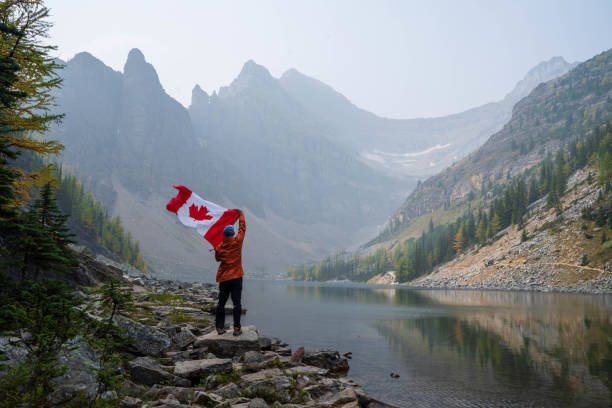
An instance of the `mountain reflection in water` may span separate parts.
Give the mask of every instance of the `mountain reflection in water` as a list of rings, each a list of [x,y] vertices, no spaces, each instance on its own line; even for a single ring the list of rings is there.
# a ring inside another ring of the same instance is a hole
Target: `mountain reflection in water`
[[[349,376],[363,385],[368,393],[401,406],[608,406],[612,401],[612,296],[551,293],[452,290],[415,290],[399,288],[379,288],[338,284],[329,285],[249,281],[247,288],[250,322],[258,325],[263,331],[287,340],[292,346],[327,347],[354,352]],[[389,378],[390,371],[400,372],[398,381]],[[265,296],[257,296],[259,289],[269,293]]]

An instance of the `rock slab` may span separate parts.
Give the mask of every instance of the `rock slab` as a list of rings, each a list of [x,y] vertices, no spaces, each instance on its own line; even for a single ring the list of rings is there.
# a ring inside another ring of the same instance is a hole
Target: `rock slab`
[[[204,359],[200,360],[192,360],[180,361],[175,364],[174,374],[183,378],[194,379],[205,377],[211,374],[226,373],[232,372],[232,359]]]
[[[259,351],[260,349],[258,332],[254,329],[243,327],[241,336],[234,336],[229,332],[220,335],[215,331],[199,337],[194,341],[194,347],[196,348],[205,346],[211,352],[220,357],[229,357],[238,356],[250,351]]]
[[[166,334],[161,331],[146,325],[134,321],[124,316],[116,316],[114,320],[117,325],[124,331],[126,335],[134,338],[134,347],[140,352],[145,355],[154,356],[161,356],[167,351],[171,344],[171,340]]]

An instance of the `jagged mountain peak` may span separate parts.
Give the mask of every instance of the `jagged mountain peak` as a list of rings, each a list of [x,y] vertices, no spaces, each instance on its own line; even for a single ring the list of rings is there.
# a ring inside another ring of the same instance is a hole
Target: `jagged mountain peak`
[[[91,53],[87,52],[79,52],[69,61],[71,62],[75,62],[79,63],[88,62],[96,63],[104,65],[104,63],[100,60],[93,56]]]
[[[144,55],[138,48],[134,48],[129,51],[127,59],[128,63],[130,62],[135,63],[146,63]]]
[[[266,67],[258,64],[252,60],[249,60],[245,62],[239,75],[239,77],[244,76],[255,77],[259,78],[272,79],[272,76]]]
[[[129,83],[140,84],[149,88],[164,91],[156,71],[152,64],[146,61],[143,53],[138,48],[133,48],[129,53],[123,71],[125,80]]]
[[[267,68],[254,62],[253,60],[248,60],[243,66],[238,76],[232,82],[229,86],[221,87],[219,91],[219,97],[224,98],[233,97],[247,93],[252,95],[272,92],[275,93],[282,90],[278,80],[271,75]]]
[[[524,77],[517,83],[512,91],[506,95],[505,100],[510,103],[513,104],[529,94],[529,92],[539,84],[561,76],[569,71],[578,64],[577,62],[573,63],[568,63],[562,56],[555,56],[550,59],[539,63],[528,71]]]
[[[203,102],[208,103],[210,98],[210,96],[201,88],[199,84],[196,84],[193,89],[192,92],[191,105],[196,105]]]

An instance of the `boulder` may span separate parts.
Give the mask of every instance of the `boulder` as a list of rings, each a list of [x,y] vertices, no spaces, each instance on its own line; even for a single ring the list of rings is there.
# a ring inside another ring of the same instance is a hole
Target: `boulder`
[[[358,396],[354,389],[350,388],[347,388],[337,393],[330,401],[325,404],[326,407],[341,408],[359,408]]]
[[[15,366],[23,362],[27,355],[27,350],[25,346],[22,342],[18,337],[0,337],[0,363]]]
[[[247,370],[257,370],[265,368],[271,364],[280,362],[279,358],[277,354],[272,352],[266,353],[255,351],[249,351],[244,353],[240,360],[243,365],[243,368]]]
[[[244,390],[244,395],[252,397],[258,397],[264,395],[274,395],[277,400],[284,403],[290,402],[292,397],[291,393],[292,387],[292,383],[288,377],[281,375],[256,381],[248,385]]]
[[[119,387],[119,391],[120,395],[140,395],[147,391],[147,388],[142,385],[138,384],[126,379],[124,379],[121,383]]]
[[[215,331],[209,333],[205,335],[198,337],[194,343],[194,347],[200,347],[205,346],[217,356],[226,357],[231,357],[240,355],[248,351],[260,351],[259,338],[257,331],[251,328],[243,327],[241,336],[234,336],[229,332],[220,335]]]
[[[241,380],[248,383],[252,383],[263,380],[268,378],[280,376],[283,374],[280,369],[276,368],[272,368],[274,369],[269,369],[260,371],[255,373],[243,375],[241,376]]]
[[[196,336],[188,329],[182,326],[178,332],[171,337],[172,342],[178,349],[183,350],[192,343],[196,340]]]
[[[160,408],[187,408],[190,406],[181,404],[179,400],[172,394],[170,394],[164,399],[160,400],[155,403],[152,404],[152,406]]]
[[[191,388],[183,387],[167,386],[156,384],[143,394],[143,398],[147,400],[157,400],[165,398],[169,395],[172,395],[182,403],[187,404],[195,398],[195,393],[205,391],[201,388]]]
[[[247,405],[248,408],[267,408],[269,407],[267,403],[263,399],[259,398],[255,398],[251,400]]]
[[[247,404],[251,401],[247,398],[243,397],[237,397],[239,398],[235,398],[228,400],[227,400],[222,403],[217,405],[215,408],[232,408],[244,406],[241,404]]]
[[[313,376],[317,375],[324,376],[330,373],[328,369],[321,368],[313,366],[297,366],[287,369],[285,372],[290,375],[302,375]]]
[[[132,379],[139,383],[147,385],[152,385],[162,383],[171,383],[180,386],[188,387],[191,385],[189,381],[174,375],[164,370],[156,360],[148,356],[146,357],[139,357],[133,360],[128,363],[128,370],[130,371]]]
[[[327,369],[333,374],[338,375],[343,375],[347,373],[349,369],[348,360],[341,357],[338,351],[330,350],[318,350],[311,352],[306,352],[302,360],[304,364]]]
[[[224,373],[228,373],[232,371],[232,359],[203,359],[201,360],[189,360],[176,362],[174,373],[179,376],[184,378],[195,379],[205,377],[211,374]]]
[[[116,316],[114,320],[117,325],[124,331],[126,335],[132,337],[134,340],[134,347],[140,352],[145,355],[156,356],[161,356],[167,351],[171,343],[170,337],[161,331],[146,325],[134,321],[124,316]]]
[[[341,389],[341,385],[339,382],[329,378],[320,378],[315,384],[305,387],[304,390],[308,392],[313,399],[321,399],[326,396],[332,397],[335,394]]]
[[[66,367],[66,373],[53,379],[52,382],[58,386],[49,396],[48,399],[52,404],[58,405],[71,400],[76,397],[80,396],[90,399],[96,395],[98,384],[96,378],[96,370],[100,367],[93,348],[79,336],[68,341],[58,355],[57,362],[60,366]]]
[[[127,396],[120,401],[120,405],[118,405],[122,408],[139,408],[142,404],[142,400],[133,397]]]
[[[239,386],[233,383],[230,383],[216,390],[215,393],[216,394],[224,398],[225,399],[229,399],[241,396],[241,392]]]
[[[209,406],[213,406],[218,404],[222,402],[222,397],[213,393],[209,393],[200,391],[196,391],[194,397],[194,402],[201,405]]]
[[[261,350],[271,350],[272,342],[272,338],[266,336],[262,336],[260,335],[258,340],[259,344]]]

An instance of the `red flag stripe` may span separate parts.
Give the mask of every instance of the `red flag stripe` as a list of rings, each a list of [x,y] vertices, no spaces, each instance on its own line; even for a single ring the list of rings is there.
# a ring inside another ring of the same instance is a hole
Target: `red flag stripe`
[[[239,215],[237,210],[231,209],[224,212],[222,216],[211,226],[205,234],[204,238],[210,242],[213,246],[215,248],[221,244],[223,239],[223,230],[225,226],[234,224],[238,218]]]
[[[185,204],[190,197],[192,193],[192,191],[186,187],[181,185],[172,186],[178,190],[179,190],[176,196],[170,200],[166,206],[167,210],[176,214],[181,207]]]

